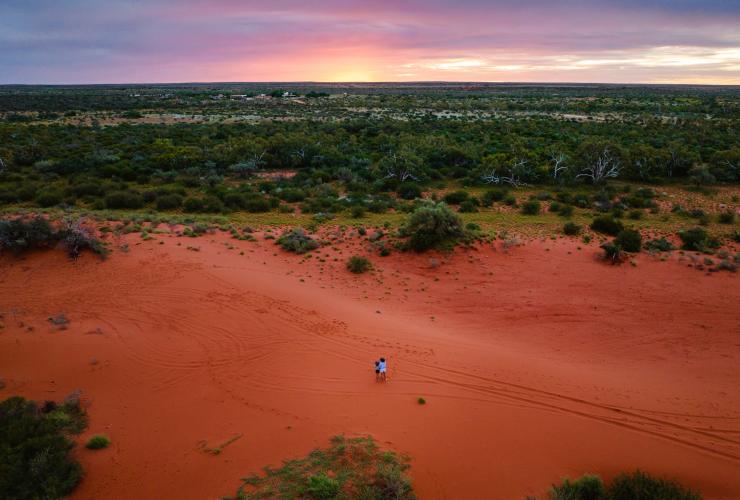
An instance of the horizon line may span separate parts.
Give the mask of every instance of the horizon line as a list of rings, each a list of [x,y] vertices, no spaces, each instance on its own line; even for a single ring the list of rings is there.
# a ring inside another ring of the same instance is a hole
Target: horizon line
[[[591,85],[610,86],[667,86],[686,87],[690,86],[709,87],[740,87],[740,83],[700,83],[682,82],[678,83],[664,82],[605,82],[591,81],[587,82],[567,81],[491,81],[469,80],[432,80],[398,81],[394,80],[382,81],[330,81],[308,80],[289,80],[285,81],[273,80],[266,80],[262,81],[189,81],[135,82],[118,82],[96,83],[83,82],[47,83],[0,83],[0,87],[43,87],[88,86],[151,86],[184,85],[284,85],[332,85],[336,86],[347,85],[417,85],[421,84],[450,85],[517,85],[540,86],[587,86]]]

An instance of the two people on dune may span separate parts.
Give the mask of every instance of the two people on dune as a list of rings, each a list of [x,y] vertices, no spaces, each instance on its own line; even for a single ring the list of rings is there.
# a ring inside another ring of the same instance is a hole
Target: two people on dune
[[[377,361],[375,361],[376,382],[386,382],[387,380],[386,376],[387,368],[386,360],[383,356]]]

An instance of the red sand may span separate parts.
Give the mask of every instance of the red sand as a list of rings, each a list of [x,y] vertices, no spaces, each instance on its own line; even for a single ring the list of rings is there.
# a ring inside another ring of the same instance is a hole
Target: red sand
[[[593,472],[607,477],[638,467],[654,474],[675,477],[713,499],[740,499],[740,289],[731,273],[704,274],[677,261],[660,262],[643,255],[636,266],[608,266],[594,259],[595,247],[577,250],[571,241],[537,241],[505,252],[490,247],[458,252],[448,258],[411,255],[372,258],[379,270],[357,277],[344,270],[346,256],[364,251],[356,241],[324,249],[307,261],[277,249],[270,241],[240,242],[219,235],[194,239],[157,235],[158,240],[139,243],[139,235],[129,235],[130,253],[116,252],[104,262],[88,255],[73,263],[60,251],[0,260],[0,304],[6,328],[0,330],[0,375],[7,383],[0,397],[18,394],[37,399],[59,399],[79,387],[89,402],[90,425],[83,437],[106,432],[114,444],[106,451],[77,450],[87,474],[75,498],[214,498],[234,492],[242,476],[283,459],[301,456],[336,434],[372,434],[381,444],[412,456],[412,475],[420,498],[520,499],[530,494],[545,498],[547,487],[561,477]],[[389,384],[375,384],[371,362],[382,354],[389,358]],[[55,331],[46,318],[64,311],[72,322],[66,331]],[[203,452],[238,434],[244,435],[216,456]]]

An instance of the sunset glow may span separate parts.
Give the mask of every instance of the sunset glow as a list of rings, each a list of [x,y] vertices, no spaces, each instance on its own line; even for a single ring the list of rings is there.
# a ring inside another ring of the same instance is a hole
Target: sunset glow
[[[309,3],[290,0],[267,2],[227,0],[91,1],[11,0],[0,3],[0,83],[77,83],[203,81],[399,81],[430,80],[465,81],[547,81],[740,83],[740,9],[734,2],[689,0],[640,2],[615,0],[548,2],[537,0],[514,2],[472,0],[328,1]]]

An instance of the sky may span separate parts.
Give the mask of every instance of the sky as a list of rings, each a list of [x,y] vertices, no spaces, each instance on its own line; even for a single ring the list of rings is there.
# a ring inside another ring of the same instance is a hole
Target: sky
[[[740,0],[331,0],[0,0],[0,83],[56,84],[101,83],[300,81],[466,81],[740,84]]]

